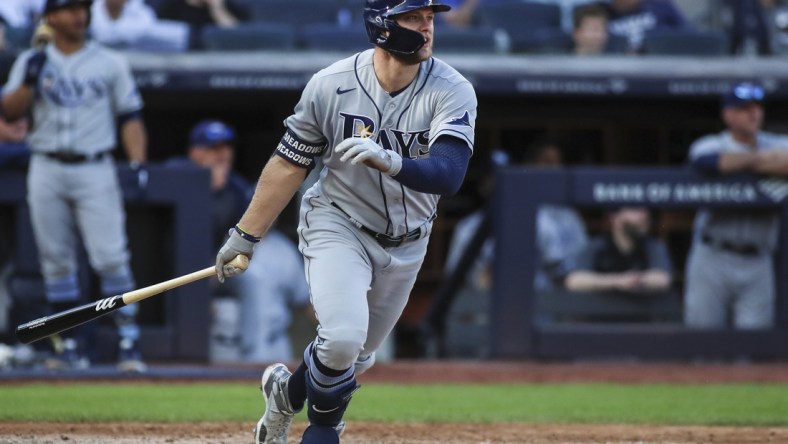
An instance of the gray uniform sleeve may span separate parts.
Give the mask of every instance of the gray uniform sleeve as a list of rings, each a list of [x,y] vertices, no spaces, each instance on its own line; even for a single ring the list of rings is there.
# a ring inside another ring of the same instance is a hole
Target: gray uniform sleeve
[[[292,115],[285,119],[284,124],[288,130],[301,141],[312,142],[316,144],[320,144],[326,142],[326,138],[319,123],[324,121],[322,115],[325,107],[320,104],[321,97],[317,83],[317,74],[310,79],[305,87]]]
[[[444,91],[439,98],[440,102],[431,124],[430,143],[434,142],[440,135],[449,135],[460,139],[466,142],[472,151],[474,144],[474,129],[475,125],[477,101],[474,89],[469,82],[464,81]]]
[[[723,142],[724,141],[723,134],[714,134],[705,136],[695,141],[691,146],[689,152],[689,160],[691,161],[705,155],[713,154],[717,154],[727,150]]]
[[[32,54],[32,50],[27,50],[20,54],[15,61],[10,71],[8,79],[3,88],[2,93],[5,94],[12,92],[21,86],[23,82],[25,68],[28,60]]]
[[[122,115],[141,110],[143,107],[143,102],[139,92],[129,64],[126,59],[118,55],[115,55],[116,61],[116,75],[114,76],[113,91],[113,96],[115,115]]]

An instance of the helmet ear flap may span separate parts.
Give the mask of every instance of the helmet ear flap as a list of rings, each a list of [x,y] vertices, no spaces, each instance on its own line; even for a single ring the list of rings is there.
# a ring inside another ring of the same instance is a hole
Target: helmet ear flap
[[[422,34],[416,31],[410,30],[399,25],[392,18],[380,13],[371,13],[368,9],[365,13],[365,24],[370,42],[388,51],[399,54],[408,55],[413,54],[420,50],[425,44],[425,40]]]
[[[424,37],[421,33],[403,27],[399,25],[391,19],[387,19],[389,34],[385,41],[385,46],[378,45],[391,52],[406,55],[414,54],[422,48],[426,42]]]

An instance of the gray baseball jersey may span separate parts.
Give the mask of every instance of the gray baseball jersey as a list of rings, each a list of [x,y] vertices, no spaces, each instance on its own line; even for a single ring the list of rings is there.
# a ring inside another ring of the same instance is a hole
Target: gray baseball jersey
[[[93,42],[87,42],[83,49],[73,54],[63,55],[53,44],[46,47],[47,61],[40,76],[32,116],[34,122],[27,142],[34,152],[68,151],[83,154],[91,154],[112,149],[116,143],[116,116],[140,110],[143,104],[128,64],[120,55]],[[10,73],[3,92],[14,91],[22,84],[27,61],[36,51],[31,49],[24,52],[19,56]]]
[[[40,155],[34,155],[31,160],[27,182],[28,192],[27,197],[48,299],[63,302],[78,300],[81,292],[77,277],[77,231],[81,235],[92,267],[101,277],[102,294],[111,295],[133,290],[134,282],[129,263],[122,196],[113,160],[108,156],[81,162],[71,163]],[[143,105],[128,64],[120,55],[93,42],[87,42],[79,51],[68,55],[61,53],[53,43],[45,49],[47,58],[38,80],[31,109],[33,124],[27,141],[33,153],[65,152],[88,156],[109,151],[116,146],[116,117],[140,110]],[[20,54],[11,71],[3,92],[16,91],[22,84],[28,59],[37,51],[31,49]],[[138,330],[135,324],[128,324],[120,329],[121,336],[136,339]],[[137,307],[127,306],[121,311],[132,317]]]
[[[284,121],[289,132],[278,148],[279,152],[293,154],[285,157],[309,167],[312,159],[300,158],[294,160],[293,148],[301,144],[308,150],[322,152],[324,167],[318,184],[325,195],[365,226],[375,231],[398,236],[417,228],[434,217],[439,196],[421,193],[405,188],[397,181],[369,168],[361,168],[341,161],[332,148],[345,139],[351,137],[373,137],[383,148],[395,150],[405,158],[417,159],[429,157],[429,145],[441,135],[450,135],[463,140],[473,149],[476,111],[476,96],[471,84],[455,70],[440,60],[433,58],[423,63],[416,79],[404,90],[393,96],[380,87],[371,61],[375,50],[371,49],[340,61],[319,72],[309,81],[293,114]]]
[[[777,214],[773,211],[749,211],[717,209],[703,209],[699,211],[695,226],[696,233],[710,236],[718,241],[723,241],[738,245],[753,245],[764,251],[774,251],[779,233],[779,222]],[[733,139],[728,131],[724,131],[718,134],[709,135],[699,139],[691,146],[689,154],[691,161],[703,155],[716,154],[727,152],[748,152],[749,148]],[[757,150],[788,150],[788,137],[781,135],[765,132],[759,132],[757,139]]]
[[[685,325],[696,328],[722,328],[731,325],[737,328],[767,328],[773,325],[776,290],[772,257],[770,253],[775,250],[779,232],[779,217],[774,210],[759,211],[735,209],[700,209],[695,222],[695,238],[687,260],[684,300]],[[735,141],[728,131],[699,138],[690,148],[690,160],[701,156],[726,152],[747,152],[750,148]],[[760,131],[757,136],[757,150],[788,150],[788,137]],[[714,245],[724,244],[757,249],[758,253],[739,254],[724,248],[718,248]],[[710,239],[710,245],[704,239]]]
[[[287,130],[276,153],[295,165],[313,168],[316,156],[321,156],[323,167],[320,178],[305,194],[302,200],[299,228],[299,248],[303,255],[311,299],[319,324],[315,345],[317,358],[330,368],[344,369],[355,364],[356,373],[361,373],[373,364],[375,351],[394,327],[405,306],[424,258],[439,196],[411,190],[376,169],[341,161],[333,148],[348,137],[372,137],[384,148],[394,150],[405,158],[424,159],[430,157],[430,145],[440,136],[449,135],[464,141],[469,149],[473,148],[476,99],[472,85],[451,67],[434,57],[422,62],[415,80],[396,95],[386,92],[380,86],[373,67],[373,49],[339,61],[314,75],[306,87],[293,115],[284,120]],[[398,236],[418,229],[418,239],[393,248],[384,248],[370,235],[359,230],[359,224],[375,232]]]

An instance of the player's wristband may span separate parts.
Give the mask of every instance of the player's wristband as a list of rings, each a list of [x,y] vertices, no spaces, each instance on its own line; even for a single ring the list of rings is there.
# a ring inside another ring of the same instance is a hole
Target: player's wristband
[[[235,232],[242,238],[247,241],[253,243],[257,243],[262,239],[259,237],[257,237],[250,234],[246,232],[237,225],[234,228]]]

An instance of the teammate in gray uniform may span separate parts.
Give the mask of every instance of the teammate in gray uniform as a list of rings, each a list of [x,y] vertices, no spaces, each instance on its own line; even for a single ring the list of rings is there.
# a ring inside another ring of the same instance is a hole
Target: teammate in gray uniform
[[[773,210],[759,211],[749,210],[701,209],[696,217],[692,247],[687,262],[685,297],[685,324],[695,328],[725,328],[729,318],[734,327],[744,329],[768,328],[773,325],[776,293],[773,263],[773,254],[776,248],[779,228],[778,214]],[[691,146],[690,159],[692,166],[703,172],[727,174],[748,172],[767,175],[788,176],[788,137],[761,131],[764,114],[762,103],[764,92],[760,86],[741,82],[723,96],[722,118],[728,129],[720,133],[702,137]]]
[[[5,118],[16,119],[31,113],[33,125],[28,140],[33,154],[28,173],[28,202],[48,299],[53,310],[61,310],[79,304],[80,292],[77,276],[77,232],[83,239],[91,267],[99,274],[103,296],[109,296],[131,291],[135,286],[129,263],[124,210],[114,162],[111,153],[116,143],[116,124],[119,120],[122,141],[129,161],[137,165],[146,160],[146,134],[140,113],[143,105],[127,62],[117,54],[86,40],[91,0],[47,0],[44,11],[46,21],[54,29],[54,41],[44,49],[32,49],[22,53],[15,63],[3,91],[2,107]],[[134,319],[136,306],[132,305],[120,310],[116,318],[120,335],[119,366],[125,370],[144,370],[137,348],[139,332]]]
[[[373,365],[375,352],[394,327],[406,303],[423,261],[439,197],[456,193],[462,182],[473,147],[477,100],[472,85],[450,66],[432,56],[434,14],[450,9],[439,2],[424,0],[365,0],[364,16],[369,38],[376,47],[337,62],[314,75],[305,88],[293,114],[285,120],[286,133],[263,170],[250,206],[217,256],[216,270],[220,280],[241,272],[227,263],[238,254],[252,255],[254,246],[292,197],[320,155],[324,165],[320,178],[302,198],[298,235],[311,297],[319,324],[315,340],[305,348],[303,361],[292,375],[282,363],[268,367],[261,378],[267,409],[255,428],[256,443],[285,443],[293,415],[307,403],[310,424],[303,434],[302,443],[339,443],[344,411],[358,385],[355,377]]]

